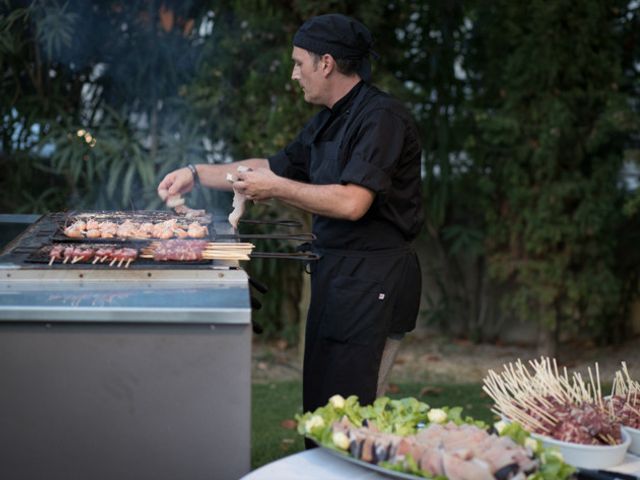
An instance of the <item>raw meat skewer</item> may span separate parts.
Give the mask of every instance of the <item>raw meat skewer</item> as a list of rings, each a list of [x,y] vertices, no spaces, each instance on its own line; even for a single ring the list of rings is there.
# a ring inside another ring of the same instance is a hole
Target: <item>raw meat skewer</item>
[[[232,204],[233,210],[228,216],[228,220],[232,227],[237,230],[239,222],[245,211],[246,207],[246,197],[244,194],[234,191],[234,196]],[[232,184],[237,180],[230,174],[227,174],[226,179]],[[250,168],[243,166],[239,166],[238,169],[239,172],[246,172],[251,170]]]

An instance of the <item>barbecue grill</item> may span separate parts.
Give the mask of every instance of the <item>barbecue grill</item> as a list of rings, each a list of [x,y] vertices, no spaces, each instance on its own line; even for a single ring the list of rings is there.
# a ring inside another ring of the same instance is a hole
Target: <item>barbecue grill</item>
[[[57,237],[69,214],[48,214],[40,218],[0,251],[0,478],[21,479],[47,478],[84,479],[237,479],[250,470],[250,353],[251,345],[250,302],[247,274],[233,261],[159,262],[138,258],[125,269],[98,263],[50,264],[41,251]],[[211,239],[225,235],[231,243],[234,235],[224,217],[214,216],[209,228]]]

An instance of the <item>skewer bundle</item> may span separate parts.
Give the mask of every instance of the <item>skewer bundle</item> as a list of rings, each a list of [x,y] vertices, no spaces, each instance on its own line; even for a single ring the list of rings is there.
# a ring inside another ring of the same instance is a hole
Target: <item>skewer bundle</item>
[[[128,219],[120,223],[108,221],[98,221],[94,219],[87,219],[87,221],[77,220],[62,230],[66,237],[77,239],[109,239],[113,238],[130,239],[142,239],[203,238],[208,235],[208,228],[195,220],[188,223],[180,223],[175,219],[157,222],[135,222]]]
[[[574,372],[570,377],[566,368],[559,370],[556,360],[543,357],[539,360],[529,361],[530,371],[519,359],[515,364],[509,363],[500,374],[490,370],[484,380],[483,390],[496,402],[492,412],[520,423],[529,431],[564,441],[585,444],[619,444],[621,440],[620,425],[609,413],[603,403],[598,364],[595,364],[595,376],[589,367],[589,381],[584,380],[580,373]]]
[[[54,244],[49,251],[50,266],[57,260],[64,264],[68,263],[73,264],[80,262],[84,263],[91,261],[92,264],[110,262],[109,266],[121,267],[124,263],[124,268],[128,268],[131,262],[137,258],[139,252],[135,249],[129,248],[117,248],[105,246],[97,248],[78,246],[69,246],[61,244]]]
[[[624,425],[633,428],[640,429],[640,382],[633,380],[630,376],[625,362],[622,362],[622,369],[617,371],[614,376],[611,394],[608,403],[610,414],[618,419]]]
[[[249,260],[254,245],[250,243],[231,243],[199,241],[179,240],[171,240],[164,242],[153,242],[146,248],[142,250],[141,258],[146,258],[153,259],[157,261],[187,261],[210,260]]]

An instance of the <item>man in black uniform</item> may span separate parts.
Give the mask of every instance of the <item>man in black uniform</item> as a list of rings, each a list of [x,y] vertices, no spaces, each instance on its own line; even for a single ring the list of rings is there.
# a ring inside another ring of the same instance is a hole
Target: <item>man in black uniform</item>
[[[317,238],[312,248],[321,256],[312,266],[312,289],[306,329],[303,384],[303,407],[306,412],[325,404],[333,394],[358,395],[362,404],[370,403],[377,397],[379,377],[386,376],[380,369],[383,353],[398,338],[414,328],[419,306],[421,276],[418,260],[409,243],[417,236],[423,221],[420,168],[421,149],[415,123],[402,104],[370,84],[369,56],[372,52],[372,38],[366,27],[352,18],[336,14],[313,17],[299,29],[294,38],[292,79],[300,83],[306,101],[324,107],[306,125],[294,141],[268,159],[249,159],[231,164],[189,166],[168,174],[159,185],[158,192],[163,199],[191,190],[198,177],[204,186],[229,189],[225,177],[228,172],[239,178],[232,187],[249,199],[260,200],[275,198],[313,213],[313,230]],[[238,173],[235,168],[240,164],[250,167],[250,171]]]

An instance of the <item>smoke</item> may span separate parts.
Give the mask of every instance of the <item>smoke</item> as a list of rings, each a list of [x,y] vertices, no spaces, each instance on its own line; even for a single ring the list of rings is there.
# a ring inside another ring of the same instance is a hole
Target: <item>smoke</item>
[[[92,141],[74,147],[87,150],[81,158],[96,165],[86,169],[86,180],[91,185],[78,185],[69,203],[96,208],[146,208],[160,206],[154,190],[160,178],[170,170],[186,164],[225,161],[224,144],[215,137],[215,124],[204,122],[193,111],[188,89],[194,85],[206,46],[209,50],[215,23],[215,13],[198,2],[164,1],[134,1],[128,2],[71,0],[65,3],[41,2],[33,3],[32,30],[42,56],[48,66],[49,78],[64,88],[74,107],[67,122],[90,132]],[[220,198],[198,193],[193,200],[197,203],[211,202],[224,205],[231,202],[225,194]],[[79,162],[77,154],[71,161]]]

